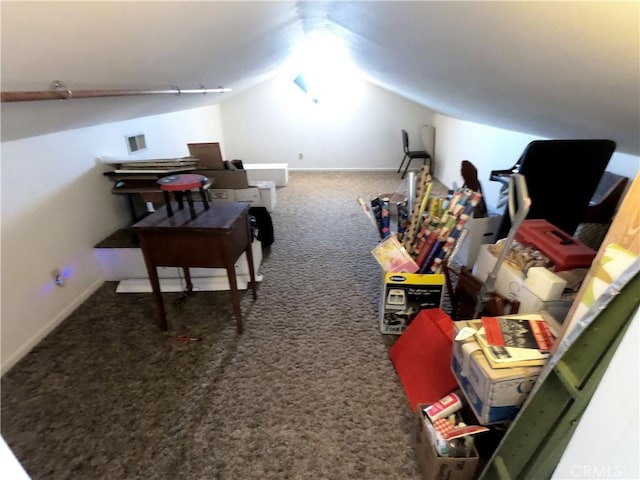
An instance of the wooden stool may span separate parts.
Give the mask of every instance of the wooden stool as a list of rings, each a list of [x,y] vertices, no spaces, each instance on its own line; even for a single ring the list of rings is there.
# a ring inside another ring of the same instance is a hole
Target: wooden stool
[[[179,209],[184,209],[183,197],[186,197],[192,219],[195,219],[197,215],[194,206],[191,191],[198,188],[205,209],[209,209],[209,205],[204,188],[208,181],[207,177],[197,174],[179,174],[161,178],[157,181],[163,194],[167,210],[168,216],[173,216],[173,212],[169,192],[173,192],[178,204]]]

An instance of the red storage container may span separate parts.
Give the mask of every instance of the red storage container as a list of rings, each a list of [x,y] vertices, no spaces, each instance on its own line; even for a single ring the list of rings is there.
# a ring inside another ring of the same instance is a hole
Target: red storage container
[[[547,221],[543,219],[530,219],[522,222],[515,235],[516,240],[523,245],[532,246],[548,257],[554,264],[557,271],[569,270],[576,268],[589,268],[597,252],[582,243]]]

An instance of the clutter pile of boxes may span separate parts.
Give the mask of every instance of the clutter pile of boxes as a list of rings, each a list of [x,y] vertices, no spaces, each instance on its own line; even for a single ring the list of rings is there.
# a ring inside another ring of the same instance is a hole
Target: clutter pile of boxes
[[[447,395],[434,404],[429,405],[419,404],[416,414],[416,438],[415,447],[416,457],[425,479],[445,478],[455,480],[465,480],[473,477],[478,468],[479,456],[474,444],[474,436],[488,430],[488,428],[476,425],[470,426],[463,422],[458,422],[463,419],[457,414],[462,407],[462,400],[455,392]]]
[[[499,343],[486,329],[485,320],[463,321],[449,320],[453,327],[453,340],[448,336],[422,338],[420,343],[423,350],[450,351],[450,368],[442,371],[421,364],[413,366],[421,375],[414,375],[413,382],[421,382],[428,387],[429,395],[433,394],[434,385],[449,385],[444,379],[453,374],[455,386],[451,391],[440,389],[441,400],[434,402],[419,402],[414,411],[416,418],[414,448],[423,479],[453,478],[459,480],[477,479],[485,459],[477,452],[481,444],[484,452],[493,447],[486,445],[495,442],[496,434],[503,435],[510,422],[515,419],[530,393],[534,388],[549,355],[549,351],[542,352],[536,347],[523,348],[525,338],[522,332],[522,322],[543,323],[552,333],[546,341],[545,348],[552,343],[558,331],[558,324],[544,312],[537,314],[508,316],[486,320],[489,326],[494,319],[500,326],[501,337]],[[421,390],[402,381],[408,396],[411,387],[411,400],[416,400],[416,392]],[[520,360],[517,351],[529,350],[532,360]],[[491,363],[490,357],[506,362],[502,365]],[[480,345],[494,350],[491,356]],[[496,345],[483,343],[490,337]],[[403,335],[410,334],[414,331],[410,326]],[[510,348],[514,341],[521,346]],[[512,322],[518,328],[507,327]],[[506,322],[506,328],[501,322]]]
[[[255,207],[259,206],[264,207],[271,213],[276,207],[276,189],[277,183],[286,185],[274,169],[275,180],[271,180],[266,176],[250,181],[251,177],[249,171],[244,164],[239,169],[231,162],[223,161],[219,142],[206,142],[204,143],[188,143],[190,156],[199,159],[195,172],[205,176],[210,180],[211,186],[208,190],[210,198],[214,200],[245,202]],[[283,169],[286,173],[286,163]]]
[[[455,333],[451,363],[451,369],[470,407],[481,425],[490,425],[508,423],[514,419],[538,378],[540,372],[548,357],[548,352],[540,354],[537,361],[519,361],[508,357],[513,350],[492,346],[496,355],[505,356],[505,363],[499,367],[491,362],[493,356],[485,352],[479,343],[484,332],[472,321],[455,321],[454,325]],[[554,336],[558,334],[558,325],[546,313],[539,317],[554,331]],[[525,319],[532,315],[506,315],[504,319]],[[467,336],[463,333],[466,328],[468,332]]]
[[[410,344],[411,326],[419,316],[443,307],[445,287],[451,295],[453,286],[447,270],[452,260],[464,266],[483,284],[492,273],[498,261],[502,261],[493,287],[495,292],[517,305],[518,311],[494,317],[479,316],[470,320],[449,317],[453,330],[450,348],[450,368],[445,372],[432,372],[434,364],[422,365],[413,357],[413,373],[407,381],[407,369],[398,365],[398,351],[389,353],[416,416],[415,451],[424,479],[448,478],[462,480],[476,479],[482,462],[471,437],[454,442],[443,432],[474,424],[481,431],[504,431],[515,418],[539,380],[556,339],[562,330],[562,324],[597,253],[544,219],[523,220],[505,257],[499,254],[503,242],[497,238],[502,216],[487,212],[487,217],[475,218],[472,212],[478,200],[478,196],[463,189],[449,192],[449,196],[431,195],[430,177],[423,172],[418,179],[415,197],[405,198],[397,194],[384,194],[367,202],[360,197],[358,201],[380,236],[380,242],[370,251],[383,270],[380,316],[380,332],[400,336],[393,346]],[[438,383],[447,375],[453,375],[457,393],[442,391],[443,399],[458,395],[464,411],[464,420],[454,418],[434,419],[428,413],[437,404],[425,402],[414,405],[417,392],[415,382]],[[527,249],[543,260],[539,263],[529,262],[522,269],[508,260]],[[418,343],[427,351],[442,351],[443,345],[435,345],[435,336],[419,339]],[[420,253],[424,247],[432,249],[426,256]],[[414,209],[405,211],[410,203]]]
[[[210,200],[220,200],[245,202],[255,207],[264,207],[271,213],[276,207],[276,187],[286,186],[288,179],[288,164],[250,164],[242,165],[241,161],[227,161],[223,160],[219,142],[188,143],[189,156],[180,158],[142,159],[120,159],[106,157],[102,158],[103,163],[113,166],[113,170],[103,173],[115,182],[111,193],[128,195],[131,203],[133,195],[137,195],[146,203],[148,211],[153,211],[153,204],[164,202],[157,180],[166,176],[186,173],[204,175],[208,180],[206,187]],[[133,221],[140,219],[131,205]],[[236,167],[236,163],[240,164],[241,168]]]
[[[544,219],[532,219],[524,221],[516,233],[516,244],[531,247],[549,259],[548,266],[536,266],[525,269],[517,268],[508,262],[502,264],[497,276],[495,285],[496,291],[506,297],[520,301],[519,312],[535,312],[543,310],[552,314],[559,322],[565,318],[574,300],[576,290],[580,285],[596,255],[596,251],[563,232]],[[473,267],[473,274],[480,279],[485,279],[493,269],[497,260],[493,244],[479,246],[477,259]]]
[[[219,142],[199,143],[188,143],[189,156],[180,158],[148,159],[143,160],[103,158],[103,162],[114,169],[105,173],[114,183],[111,193],[128,195],[133,224],[140,218],[136,211],[133,197],[140,197],[146,204],[147,213],[155,211],[155,204],[165,203],[157,181],[167,176],[182,174],[198,174],[207,177],[206,193],[213,204],[218,201],[246,202],[252,207],[263,207],[270,213],[276,208],[276,186],[286,186],[288,181],[287,164],[251,164],[243,165],[241,161],[228,162],[223,160]],[[94,253],[106,281],[119,281],[117,292],[149,292],[151,288],[141,250],[138,246],[129,244],[116,246],[101,241],[94,249]],[[190,268],[195,290],[225,290],[229,288],[225,269]],[[182,291],[185,284],[177,267],[159,267],[158,272],[162,291]],[[236,263],[235,267],[239,288],[245,288],[248,280],[248,264],[244,253]],[[261,241],[256,239],[252,245],[254,268],[257,273],[263,257]]]

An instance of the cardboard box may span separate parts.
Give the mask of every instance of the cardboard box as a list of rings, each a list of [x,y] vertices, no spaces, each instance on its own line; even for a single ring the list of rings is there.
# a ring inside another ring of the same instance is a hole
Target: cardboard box
[[[249,184],[252,187],[257,187],[259,190],[261,202],[260,201],[261,205],[265,206],[270,213],[275,209],[276,203],[276,187],[275,182],[271,181],[250,181]]]
[[[520,302],[519,313],[534,313],[544,310],[552,312],[557,321],[562,322],[572,304],[573,300],[569,298],[565,299],[554,299],[553,295],[557,292],[557,287],[546,290],[538,289],[538,293],[546,291],[550,295],[543,299],[534,294],[526,285],[524,274],[503,262],[496,279],[495,291],[509,299],[515,299]],[[497,259],[489,250],[490,245],[480,245],[477,259],[473,268],[473,275],[484,282],[493,269]],[[552,282],[556,285],[567,281],[550,271],[545,276],[547,282]]]
[[[261,199],[259,189],[254,187],[243,189],[238,189],[234,190],[235,198],[235,202],[243,202],[248,203],[253,206],[261,206]]]
[[[420,274],[398,273],[385,273],[383,280],[383,291],[380,318],[380,327],[382,334],[401,335],[421,309],[441,308],[445,279],[444,274]]]
[[[479,457],[475,447],[471,457],[440,457],[431,441],[427,424],[428,420],[421,414],[424,404],[419,404],[416,414],[415,441],[414,446],[417,460],[424,480],[471,480],[476,478],[476,473],[478,469]]]
[[[211,188],[208,189],[210,199],[220,200],[246,202],[253,206],[264,206],[270,213],[275,208],[276,200],[276,190],[275,183],[270,181],[258,181],[249,183],[248,178],[247,171],[242,169],[234,170],[197,169],[196,173],[206,176],[211,184]]]
[[[527,276],[524,281],[524,284],[527,289],[544,301],[558,300],[560,299],[567,284],[567,280],[560,277],[547,269],[543,267],[531,267],[527,272]]]
[[[261,206],[266,208],[269,212],[273,211],[275,204],[275,194],[271,195],[269,189],[262,189],[258,187],[251,187],[243,189],[208,189],[210,200],[216,200],[242,202],[248,203],[252,206]]]
[[[533,387],[542,367],[521,367],[492,369],[479,345],[472,338],[461,341],[454,341],[451,369],[463,393],[480,424],[485,425],[504,423],[513,420]],[[453,324],[456,333],[469,324],[465,321],[458,321]]]
[[[219,143],[215,142],[210,142],[206,143],[188,143],[187,146],[191,157],[199,158],[198,168],[221,170],[225,168]]]
[[[275,182],[276,187],[283,187],[287,185],[288,181],[288,163],[267,163],[263,164],[245,163],[243,166],[248,173],[249,182],[262,181],[271,181]]]
[[[497,235],[502,219],[502,215],[493,214],[484,218],[469,218],[464,225],[468,232],[455,257],[455,260],[471,269],[475,263],[479,251],[480,245],[495,243]]]
[[[195,173],[206,176],[208,178],[212,188],[217,189],[240,189],[249,188],[246,171],[242,170],[218,170],[198,168]]]
[[[207,191],[211,200],[235,201],[235,191],[232,189],[208,189]]]

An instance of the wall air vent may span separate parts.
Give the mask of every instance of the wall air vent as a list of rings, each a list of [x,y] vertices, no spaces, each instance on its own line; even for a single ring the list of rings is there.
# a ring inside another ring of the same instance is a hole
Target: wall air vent
[[[144,134],[137,134],[135,135],[127,136],[126,139],[127,146],[129,153],[134,153],[138,151],[146,149],[147,147],[145,136]]]

